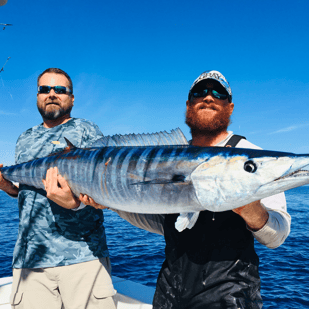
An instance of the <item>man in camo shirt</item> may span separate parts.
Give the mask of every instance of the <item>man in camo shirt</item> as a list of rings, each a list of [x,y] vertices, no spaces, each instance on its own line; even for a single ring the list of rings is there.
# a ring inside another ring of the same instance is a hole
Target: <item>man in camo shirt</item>
[[[13,308],[34,309],[79,308],[97,308],[112,309],[116,308],[113,299],[114,291],[110,273],[111,269],[106,242],[105,230],[103,224],[104,219],[102,210],[81,204],[80,200],[73,195],[65,180],[60,175],[56,177],[57,181],[50,181],[57,172],[56,168],[48,170],[47,179],[43,180],[46,191],[25,185],[16,186],[3,178],[0,172],[0,188],[12,197],[18,197],[18,202],[20,217],[18,236],[13,255],[13,284],[11,298],[11,304]],[[82,119],[72,118],[70,114],[74,103],[73,87],[71,79],[63,70],[51,68],[44,71],[38,78],[37,107],[43,119],[43,123],[29,129],[17,139],[15,158],[16,164],[42,157],[62,150],[67,146],[64,137],[77,147],[87,147],[103,136],[99,129],[93,122]]]

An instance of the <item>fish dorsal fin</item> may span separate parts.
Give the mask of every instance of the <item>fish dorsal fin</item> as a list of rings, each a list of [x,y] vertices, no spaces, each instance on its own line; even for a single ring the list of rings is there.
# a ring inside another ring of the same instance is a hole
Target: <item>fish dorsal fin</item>
[[[48,157],[53,156],[59,154],[65,154],[69,152],[77,149],[77,147],[70,142],[65,136],[64,138],[67,144],[67,148],[66,146],[63,150],[55,152],[54,152],[48,155]]]
[[[165,131],[161,132],[154,133],[148,134],[135,134],[119,135],[119,134],[111,136],[106,136],[98,140],[90,146],[93,147],[118,146],[157,146],[180,145],[188,145],[188,142],[182,131],[178,127],[169,133]]]
[[[64,138],[67,144],[67,147],[62,151],[67,152],[77,149],[77,147],[70,142],[65,136]]]
[[[65,137],[64,136],[65,142],[66,140],[67,145],[64,149],[59,151],[59,150],[55,152],[53,152],[46,156],[46,157],[50,157],[52,156],[65,154],[71,151],[78,149],[75,145],[74,145]],[[37,159],[41,159],[39,158],[34,158]],[[33,160],[28,161],[30,162]]]

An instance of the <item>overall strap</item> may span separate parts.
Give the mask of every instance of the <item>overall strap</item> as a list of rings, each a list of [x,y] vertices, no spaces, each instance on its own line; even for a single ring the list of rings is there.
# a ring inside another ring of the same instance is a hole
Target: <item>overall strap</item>
[[[234,147],[238,144],[241,139],[247,139],[243,136],[237,135],[233,135],[228,141],[225,146],[226,147]]]

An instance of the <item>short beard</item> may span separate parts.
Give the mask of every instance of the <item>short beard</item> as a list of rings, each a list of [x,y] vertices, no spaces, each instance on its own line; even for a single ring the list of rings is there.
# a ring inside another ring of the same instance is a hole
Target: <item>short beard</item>
[[[38,108],[39,112],[44,120],[55,120],[65,115],[70,115],[70,113],[72,109],[73,106],[70,106],[66,108],[62,108],[62,107],[56,110],[51,110],[53,111],[47,112],[47,111],[43,109],[38,106]]]
[[[223,109],[212,121],[208,121],[200,118],[197,112],[193,106],[189,106],[187,110],[185,123],[190,127],[192,135],[212,135],[214,136],[218,134],[226,131],[228,127],[231,123],[230,115],[227,109]]]

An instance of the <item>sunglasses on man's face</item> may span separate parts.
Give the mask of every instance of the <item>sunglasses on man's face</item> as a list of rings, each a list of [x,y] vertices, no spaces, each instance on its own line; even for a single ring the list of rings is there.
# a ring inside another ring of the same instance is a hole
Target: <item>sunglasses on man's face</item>
[[[39,86],[38,89],[38,93],[41,94],[49,94],[52,89],[53,89],[56,94],[72,94],[72,92],[69,88],[62,86],[49,86],[43,85],[45,86]]]
[[[216,90],[212,89],[207,89],[207,88],[199,92],[193,92],[191,93],[191,97],[196,98],[206,97],[209,93],[210,91],[214,97],[218,99],[223,100],[227,99],[230,96],[227,94],[220,93]]]

